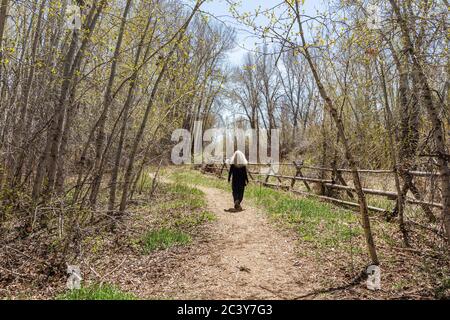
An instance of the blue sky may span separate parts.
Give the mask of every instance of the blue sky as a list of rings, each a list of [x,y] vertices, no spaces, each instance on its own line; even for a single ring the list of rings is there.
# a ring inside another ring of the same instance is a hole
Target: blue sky
[[[202,6],[202,10],[212,15],[230,27],[234,28],[236,32],[236,47],[228,54],[229,64],[237,66],[242,64],[243,58],[248,50],[253,50],[255,47],[255,42],[261,42],[257,38],[253,36],[249,29],[235,20],[229,11],[229,4],[224,0],[210,0]],[[271,8],[283,1],[281,0],[242,0],[242,3],[239,7],[239,12],[254,12],[260,5],[262,10]],[[319,10],[320,12],[323,8],[323,0],[306,0],[303,7],[305,13],[309,15],[314,15]]]

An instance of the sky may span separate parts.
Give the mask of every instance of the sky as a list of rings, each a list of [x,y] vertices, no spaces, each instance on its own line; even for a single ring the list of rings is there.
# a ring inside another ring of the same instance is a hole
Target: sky
[[[235,48],[230,52],[228,54],[229,66],[238,66],[243,64],[243,58],[248,51],[255,49],[255,42],[260,42],[259,39],[252,35],[251,30],[234,19],[229,11],[229,4],[224,0],[211,0],[201,6],[202,11],[206,12],[235,30],[236,34]],[[271,8],[283,1],[281,0],[242,0],[238,10],[240,13],[247,12],[254,12],[260,5],[262,10]],[[323,0],[305,0],[303,7],[306,14],[311,15],[316,14],[317,10],[321,11],[324,7]]]

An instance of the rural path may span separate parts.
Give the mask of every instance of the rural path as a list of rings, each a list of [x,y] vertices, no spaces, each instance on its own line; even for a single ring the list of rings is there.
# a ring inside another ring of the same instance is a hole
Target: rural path
[[[311,291],[311,273],[305,260],[304,263],[296,252],[296,241],[294,237],[276,228],[259,209],[244,201],[244,212],[225,212],[232,202],[231,194],[218,189],[195,186],[206,194],[208,209],[216,215],[217,219],[210,224],[207,238],[194,246],[187,259],[178,267],[172,270],[164,279],[160,279],[154,288],[155,292],[164,292],[165,296],[178,299],[293,299]]]

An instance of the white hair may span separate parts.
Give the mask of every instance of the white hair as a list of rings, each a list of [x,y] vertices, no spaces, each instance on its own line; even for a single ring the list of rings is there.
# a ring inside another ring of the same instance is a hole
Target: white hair
[[[243,167],[248,165],[248,162],[246,158],[244,153],[238,150],[233,155],[230,160],[230,163],[233,164],[238,167]]]

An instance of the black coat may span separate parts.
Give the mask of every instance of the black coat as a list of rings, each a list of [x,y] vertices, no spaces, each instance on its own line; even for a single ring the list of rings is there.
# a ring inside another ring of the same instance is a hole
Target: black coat
[[[233,164],[231,164],[229,172],[228,181],[229,183],[232,178],[232,185],[233,195],[234,201],[238,201],[239,203],[243,200],[244,190],[249,181],[248,180],[247,168],[245,166],[241,167],[238,167]]]
[[[248,178],[247,172],[247,168],[245,166],[241,167],[237,167],[236,165],[232,164],[229,171],[228,181],[229,183],[232,177],[232,186],[235,187],[243,187],[247,185],[249,181]]]

